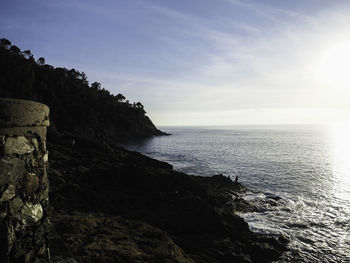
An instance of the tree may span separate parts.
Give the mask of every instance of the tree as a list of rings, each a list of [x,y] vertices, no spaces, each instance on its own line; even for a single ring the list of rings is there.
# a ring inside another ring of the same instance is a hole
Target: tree
[[[41,57],[37,60],[37,64],[41,66],[45,65],[45,58]]]
[[[11,45],[11,42],[8,40],[4,38],[3,38],[1,39],[0,40],[0,45],[2,48],[9,49]]]
[[[68,75],[70,78],[77,79],[80,77],[80,72],[76,70],[74,68],[69,70],[68,71]]]
[[[30,50],[24,50],[23,52],[23,56],[27,59],[29,59],[33,57],[33,56]]]
[[[18,46],[12,45],[9,50],[13,53],[18,55],[22,53],[21,52],[20,48],[16,47]]]
[[[137,108],[143,109],[144,107],[141,102],[137,102],[136,105]]]
[[[101,90],[101,84],[99,82],[95,82],[91,84],[91,88],[98,90]]]
[[[116,95],[116,98],[118,102],[123,102],[125,99],[125,97],[121,94],[120,93]]]
[[[81,80],[85,83],[83,84],[88,84],[87,77],[86,73],[82,72],[79,74]]]

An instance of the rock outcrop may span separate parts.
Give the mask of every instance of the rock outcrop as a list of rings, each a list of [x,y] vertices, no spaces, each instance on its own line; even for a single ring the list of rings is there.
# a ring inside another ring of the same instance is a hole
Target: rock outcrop
[[[29,101],[6,99],[0,99],[0,221],[0,256],[1,262],[41,262],[48,259],[48,203],[49,185],[47,172],[48,156],[46,148],[46,130],[49,123],[49,108],[42,104]]]
[[[47,144],[50,151],[50,174],[51,184],[50,201],[54,209],[52,216],[51,249],[54,257],[73,258],[79,262],[137,262],[141,263],[152,262],[210,262],[214,263],[225,262],[271,262],[278,259],[282,252],[286,249],[284,241],[251,232],[246,222],[236,214],[237,209],[235,201],[246,188],[221,175],[210,177],[192,176],[172,170],[172,165],[117,147],[109,147],[96,141],[76,137],[74,146],[63,141]],[[245,210],[245,204],[240,204],[240,209]]]

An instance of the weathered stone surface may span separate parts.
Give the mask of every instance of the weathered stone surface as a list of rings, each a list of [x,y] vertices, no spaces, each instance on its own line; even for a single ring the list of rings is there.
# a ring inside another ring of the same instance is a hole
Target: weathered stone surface
[[[39,103],[31,101],[22,100],[14,99],[8,99],[0,98],[0,127],[8,127],[41,126],[49,126],[49,109],[46,105]]]
[[[16,215],[20,210],[23,206],[23,201],[18,197],[14,198],[10,203],[10,212],[12,215]]]
[[[24,262],[37,263],[48,262],[48,258],[46,253],[48,229],[49,220],[43,210],[48,208],[48,181],[46,173],[47,152],[45,143],[49,112],[48,107],[42,104],[29,101],[2,99],[0,97],[0,214],[0,262]]]
[[[45,153],[43,157],[43,160],[45,163],[48,162],[48,153]]]
[[[16,187],[13,185],[11,183],[3,193],[1,198],[0,201],[6,201],[10,200],[15,196],[16,192]]]
[[[45,140],[47,131],[47,127],[46,126],[44,127],[15,127],[1,128],[0,126],[0,134],[10,136],[10,137],[17,136],[23,136],[35,134],[36,135],[42,140]]]
[[[9,224],[7,228],[8,244],[8,251],[9,253],[14,243],[16,238],[13,226],[10,223],[10,226]]]
[[[34,151],[34,148],[27,139],[23,136],[19,136],[15,137],[9,137],[6,139],[5,148],[4,146],[5,152],[5,154],[21,154],[19,155],[30,153]]]
[[[24,177],[24,182],[23,186],[24,188],[24,192],[27,194],[31,194],[35,192],[38,189],[39,185],[39,178],[33,173],[29,173],[27,172]]]
[[[48,175],[47,172],[45,165],[42,171],[41,185],[44,187],[48,187],[49,185]]]
[[[17,158],[16,158],[5,157],[0,160],[0,184],[14,183],[18,182],[22,180],[25,169],[25,164],[24,160]]]
[[[40,194],[40,201],[47,201],[49,197],[49,189],[48,187],[44,189]]]
[[[34,204],[27,202],[26,202],[23,207],[21,211],[21,215],[22,214],[24,219],[29,221],[38,222],[43,216],[43,209],[41,205],[42,204]]]
[[[36,151],[40,150],[39,149],[39,144],[37,139],[36,138],[32,138],[31,143],[32,141],[33,146],[34,146]]]

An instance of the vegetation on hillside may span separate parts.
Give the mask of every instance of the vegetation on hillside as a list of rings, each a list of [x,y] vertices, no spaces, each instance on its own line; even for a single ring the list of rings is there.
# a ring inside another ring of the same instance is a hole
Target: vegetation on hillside
[[[153,124],[147,116],[142,104],[139,102],[131,104],[122,94],[113,95],[107,90],[101,87],[101,83],[95,82],[89,84],[86,74],[75,69],[55,68],[51,65],[45,64],[45,59],[41,56],[36,62],[30,50],[21,51],[17,46],[11,44],[9,40],[2,38],[0,41],[0,97],[24,99],[36,101],[44,103],[50,107],[51,112],[50,117],[52,125],[51,130],[58,130],[57,134],[62,133],[78,134],[99,139],[117,140],[154,135],[162,134]]]

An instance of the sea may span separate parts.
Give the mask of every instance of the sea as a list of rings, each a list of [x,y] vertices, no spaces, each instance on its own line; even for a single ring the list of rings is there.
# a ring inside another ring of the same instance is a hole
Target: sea
[[[342,124],[336,124],[327,126],[303,125],[264,126],[186,127],[159,127],[171,136],[159,136],[124,145],[127,149],[140,152],[157,159],[172,164],[176,170],[194,175],[209,176],[220,174],[234,178],[238,176],[240,182],[252,190],[244,198],[258,204],[271,196],[277,196],[281,198],[275,206],[264,206],[257,212],[240,214],[249,225],[252,231],[276,236],[282,235],[290,240],[289,251],[284,254],[279,262],[350,262],[350,125]]]

